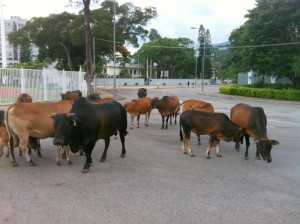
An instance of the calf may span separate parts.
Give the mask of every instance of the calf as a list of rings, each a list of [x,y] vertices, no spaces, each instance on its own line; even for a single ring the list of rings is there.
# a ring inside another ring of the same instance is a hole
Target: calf
[[[180,103],[180,102],[177,96],[163,96],[162,100],[157,97],[155,97],[151,100],[150,109],[157,108],[162,118],[162,124],[161,129],[168,129],[168,121],[170,117],[170,124],[172,124],[172,116],[176,117],[175,118],[175,126],[177,122],[177,114]],[[166,120],[166,125],[164,125],[165,121],[165,117],[167,117]]]
[[[145,98],[138,99],[134,99],[130,102],[125,102],[124,105],[125,108],[127,113],[130,114],[131,118],[131,124],[130,128],[132,129],[133,127],[134,117],[137,116],[137,128],[139,128],[139,122],[140,116],[141,114],[145,114],[145,125],[148,126],[148,124],[151,112],[151,108],[149,107],[151,102],[151,99],[148,97],[143,97]]]
[[[259,107],[253,107],[247,104],[239,103],[232,107],[230,113],[231,120],[236,124],[245,129],[246,133],[245,132],[246,146],[246,151],[244,157],[246,159],[248,159],[248,151],[250,144],[249,137],[253,138],[256,144],[256,158],[260,160],[260,154],[263,158],[263,159],[270,163],[272,161],[271,152],[272,146],[280,143],[276,140],[270,139],[267,136],[267,119],[265,114],[263,108]],[[239,150],[240,146],[239,141],[236,144],[236,149]]]
[[[188,110],[181,114],[180,119],[180,139],[182,142],[182,149],[185,154],[189,154],[194,157],[194,153],[191,147],[190,140],[190,136],[191,130],[197,134],[202,135],[210,135],[208,146],[206,152],[206,158],[210,160],[210,150],[215,140],[216,144],[216,152],[218,157],[222,156],[220,152],[220,140],[228,141],[233,141],[237,142],[245,133],[243,129],[237,125],[232,122],[226,114],[222,113],[218,113],[208,112],[193,110]]]
[[[79,90],[76,90],[72,91],[68,91],[65,93],[61,93],[60,96],[61,94],[61,99],[64,100],[73,100],[77,99],[77,98],[82,96],[82,92]]]
[[[214,108],[213,105],[204,101],[192,99],[188,100],[187,100],[181,103],[180,106],[178,113],[180,114],[186,111],[187,110],[197,110],[209,112],[214,112]],[[200,135],[197,134],[198,145],[201,145],[201,142]]]
[[[147,89],[145,88],[139,88],[137,94],[139,99],[142,98],[146,97],[147,95]]]
[[[82,172],[85,173],[89,171],[89,168],[92,162],[91,154],[96,143],[99,139],[104,139],[105,143],[105,148],[100,161],[103,162],[106,160],[107,152],[110,142],[110,137],[118,131],[122,145],[122,150],[121,157],[125,157],[126,153],[125,144],[125,137],[127,134],[127,115],[124,107],[119,102],[115,101],[108,102],[101,104],[94,104],[89,102],[84,97],[80,97],[74,101],[71,110],[67,113],[51,114],[54,121],[55,135],[53,140],[53,144],[62,146],[69,145],[72,152],[77,153],[81,147],[84,151],[86,159]]]

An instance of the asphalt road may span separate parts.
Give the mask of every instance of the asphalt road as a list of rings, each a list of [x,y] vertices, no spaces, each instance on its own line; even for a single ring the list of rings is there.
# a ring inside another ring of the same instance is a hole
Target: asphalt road
[[[144,116],[142,116],[140,128],[128,129],[129,134],[126,138],[127,158],[120,158],[121,142],[112,137],[106,163],[99,162],[104,146],[103,140],[98,141],[92,155],[94,163],[87,174],[80,173],[86,158],[72,153],[73,165],[67,165],[66,160],[62,161],[62,166],[55,166],[55,149],[52,144],[52,139],[41,140],[43,158],[38,158],[35,152],[31,158],[39,165],[30,168],[24,158],[16,156],[20,167],[13,168],[6,157],[0,157],[0,223],[5,224],[44,223],[42,224],[79,223],[141,224],[148,223],[174,223],[182,224],[201,223],[244,224],[270,223],[274,224],[299,223],[300,217],[300,155],[299,150],[300,138],[300,104],[286,101],[272,101],[245,97],[223,96],[217,93],[217,88],[205,87],[204,92],[197,88],[148,88],[148,97],[175,94],[182,100],[193,98],[211,102],[217,111],[228,114],[232,106],[240,102],[263,107],[268,119],[268,136],[279,141],[280,145],[274,146],[272,153],[273,163],[268,163],[255,159],[255,146],[252,140],[249,152],[249,160],[243,160],[245,146],[243,144],[240,152],[234,151],[234,143],[221,142],[222,159],[216,156],[214,147],[211,156],[211,161],[205,158],[208,136],[201,136],[202,145],[198,147],[196,137],[192,135],[192,145],[197,157],[193,158],[182,153],[178,124],[169,126],[169,130],[161,130],[161,118],[156,109],[152,111],[149,127],[144,126]],[[118,89],[117,95],[126,97],[119,101],[123,102],[136,98],[137,88]]]

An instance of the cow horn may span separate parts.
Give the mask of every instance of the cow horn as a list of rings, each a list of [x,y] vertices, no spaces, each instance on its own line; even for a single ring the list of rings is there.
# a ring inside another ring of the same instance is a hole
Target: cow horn
[[[74,113],[68,113],[65,115],[69,118],[72,118],[73,124],[75,126],[76,126],[76,122],[73,116],[76,114]]]

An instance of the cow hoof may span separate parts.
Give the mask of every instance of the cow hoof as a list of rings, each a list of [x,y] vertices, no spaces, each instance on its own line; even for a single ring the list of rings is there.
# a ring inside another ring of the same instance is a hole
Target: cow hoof
[[[61,166],[61,165],[60,161],[57,161],[56,164],[57,166]]]
[[[89,173],[91,171],[88,169],[83,169],[82,172],[84,174]]]
[[[148,126],[148,124],[145,124],[145,126]]]
[[[191,154],[191,157],[195,157],[195,154]]]
[[[217,154],[217,157],[222,157],[222,155],[221,154]]]
[[[257,160],[261,160],[261,159],[258,155],[256,158]]]
[[[182,152],[185,154],[187,154],[187,152]]]
[[[124,158],[127,156],[125,154],[120,154],[122,155],[119,157]]]
[[[29,166],[36,166],[38,164],[35,164],[32,160],[29,162]]]
[[[131,129],[133,129],[132,125],[130,128]]]
[[[250,157],[246,156],[245,155],[244,160],[248,160],[249,158]]]
[[[201,145],[201,142],[198,142],[198,145]]]
[[[139,128],[139,126],[136,127]]]
[[[100,162],[105,162],[106,160],[107,159],[102,159],[101,157]]]
[[[212,158],[208,155],[207,154],[206,159],[210,159]]]
[[[68,163],[68,165],[72,165],[73,164],[71,160],[69,160]]]
[[[13,168],[14,167],[18,167],[19,165],[16,163],[12,163]]]

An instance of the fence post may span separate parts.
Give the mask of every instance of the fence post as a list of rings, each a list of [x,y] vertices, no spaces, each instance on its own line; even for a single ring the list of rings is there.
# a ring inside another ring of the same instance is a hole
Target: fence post
[[[65,71],[63,68],[63,73],[62,74],[63,78],[62,82],[63,80],[62,86],[63,84],[63,90],[62,90],[64,94],[66,91],[66,82]]]
[[[48,97],[47,96],[47,83],[46,74],[46,70],[47,69],[43,68],[43,95],[44,101],[47,101]]]
[[[21,84],[20,82],[21,86],[21,93],[25,93],[25,85],[24,70],[22,66],[21,71]]]

